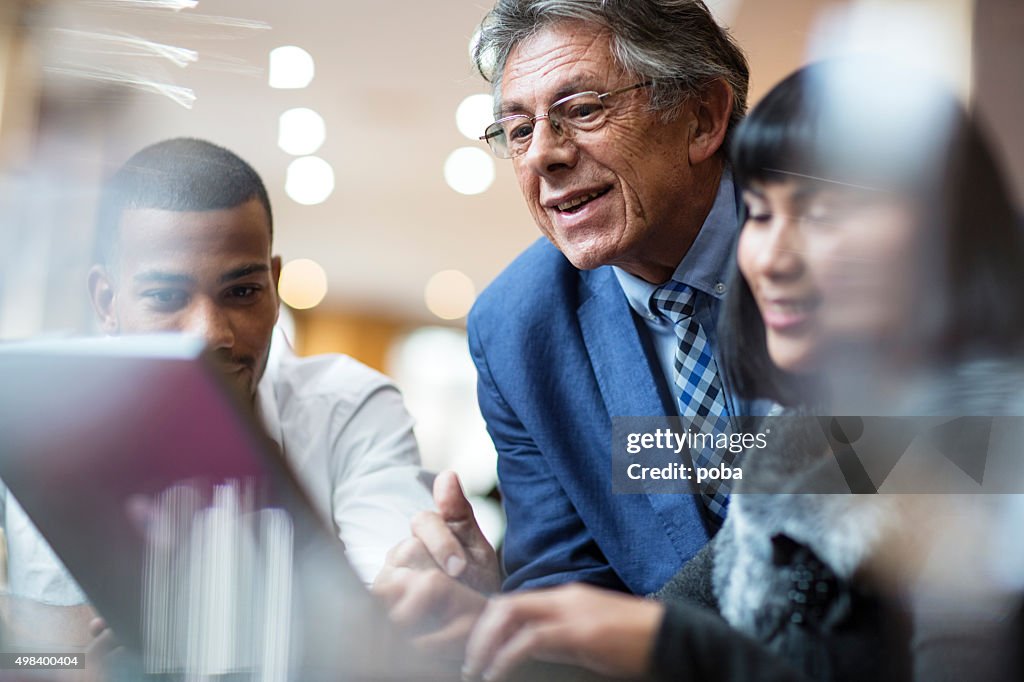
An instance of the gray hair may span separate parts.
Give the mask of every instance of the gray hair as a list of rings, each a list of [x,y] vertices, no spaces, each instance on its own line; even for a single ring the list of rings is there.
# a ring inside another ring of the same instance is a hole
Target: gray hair
[[[650,107],[671,117],[686,97],[699,95],[710,82],[721,78],[730,86],[734,99],[729,125],[730,132],[745,114],[749,75],[747,59],[729,33],[719,25],[701,0],[498,0],[483,21],[473,55],[474,64],[484,78],[495,86],[496,101],[500,93],[500,81],[508,56],[516,46],[543,28],[562,21],[577,21],[595,25],[610,32],[612,54],[625,72],[652,83]]]

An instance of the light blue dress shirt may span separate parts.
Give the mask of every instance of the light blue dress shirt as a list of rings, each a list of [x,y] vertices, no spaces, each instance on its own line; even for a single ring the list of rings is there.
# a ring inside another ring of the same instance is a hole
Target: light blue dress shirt
[[[723,174],[713,206],[689,250],[677,267],[672,278],[695,289],[695,314],[718,358],[717,347],[717,325],[720,303],[726,292],[726,281],[738,227],[736,196],[731,173],[727,167]],[[631,307],[643,320],[652,340],[656,356],[667,386],[675,398],[673,370],[676,349],[679,342],[671,321],[652,309],[652,296],[660,285],[650,283],[613,265],[613,270]],[[744,410],[735,397],[727,393],[727,405],[731,414],[743,414]]]

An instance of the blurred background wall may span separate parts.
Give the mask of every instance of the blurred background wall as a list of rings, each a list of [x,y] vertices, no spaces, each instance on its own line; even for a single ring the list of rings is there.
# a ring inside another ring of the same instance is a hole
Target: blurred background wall
[[[287,305],[284,323],[300,353],[343,352],[396,377],[417,420],[428,467],[458,467],[472,492],[482,495],[494,485],[494,456],[473,399],[475,376],[465,347],[464,320],[475,296],[538,234],[515,186],[509,162],[493,161],[476,138],[489,119],[488,87],[469,66],[470,43],[487,4],[460,0],[326,3],[310,0],[4,0],[0,7],[0,302],[0,340],[90,331],[93,318],[85,294],[97,186],[128,156],[146,144],[179,135],[202,137],[231,148],[253,164],[268,186],[275,214],[276,248],[287,264],[281,287]],[[1019,194],[1024,197],[1024,79],[1024,4],[1016,0],[719,0],[708,3],[746,49],[752,68],[751,104],[789,71],[811,59],[865,49],[897,53],[941,74],[989,121]]]

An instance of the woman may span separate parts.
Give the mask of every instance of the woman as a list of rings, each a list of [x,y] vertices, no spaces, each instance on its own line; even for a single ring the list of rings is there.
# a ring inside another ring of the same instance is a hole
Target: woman
[[[898,497],[814,494],[819,492],[872,492],[879,482],[864,471],[850,473],[824,445],[838,434],[849,441],[849,422],[823,433],[821,422],[801,415],[1021,414],[1019,353],[1024,346],[1024,245],[1008,193],[979,132],[952,97],[916,73],[863,59],[816,64],[796,72],[773,89],[737,130],[733,144],[733,173],[742,187],[747,216],[738,244],[737,270],[722,322],[726,367],[745,396],[774,398],[784,408],[767,449],[745,454],[743,481],[734,491],[726,524],[713,542],[658,595],[667,605],[575,586],[496,599],[479,621],[467,648],[467,672],[496,680],[527,658],[571,663],[619,677],[653,675],[667,679],[934,679],[966,673],[984,677],[979,662],[996,660],[991,650],[963,645],[959,632],[936,648],[911,601],[921,555],[912,549],[933,508],[906,508]],[[716,606],[723,620],[699,605]]]

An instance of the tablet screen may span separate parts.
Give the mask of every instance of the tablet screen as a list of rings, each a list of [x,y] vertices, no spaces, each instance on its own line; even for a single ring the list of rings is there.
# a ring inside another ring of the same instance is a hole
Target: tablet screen
[[[138,654],[138,664],[148,673],[258,676],[262,679],[335,679],[340,671],[378,671],[395,659],[389,648],[396,645],[382,613],[345,562],[341,541],[318,517],[273,444],[262,432],[246,405],[225,384],[199,342],[185,337],[163,335],[23,344],[0,347],[0,476],[123,644]]]

